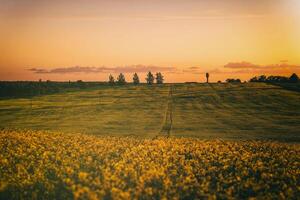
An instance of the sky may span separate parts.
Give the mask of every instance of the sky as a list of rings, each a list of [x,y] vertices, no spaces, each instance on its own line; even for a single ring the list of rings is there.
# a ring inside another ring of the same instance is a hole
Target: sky
[[[116,76],[120,73],[124,73],[129,83],[132,79],[132,73],[137,72],[143,82],[148,71],[157,72],[162,72],[167,82],[205,81],[205,73],[209,71],[211,81],[225,80],[229,78],[238,78],[245,80],[258,75],[281,75],[288,76],[293,72],[300,73],[300,0],[294,0],[178,0],[54,0],[50,1],[42,0],[0,0],[0,80],[47,80],[66,81],[71,80],[98,81],[106,81],[110,73]]]

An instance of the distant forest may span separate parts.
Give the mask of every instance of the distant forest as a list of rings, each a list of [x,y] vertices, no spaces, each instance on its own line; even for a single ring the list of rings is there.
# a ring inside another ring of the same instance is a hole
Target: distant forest
[[[101,85],[123,85],[127,83],[124,76],[121,72],[115,81],[114,77],[110,74],[107,82],[85,82],[80,80],[73,82],[54,82],[49,80],[45,81],[40,80],[38,81],[0,81],[0,98],[12,98],[29,97],[39,95],[50,94],[68,90],[69,89],[79,89],[90,88],[95,87]],[[263,82],[281,86],[282,87],[288,89],[299,91],[299,84],[292,84],[295,83],[299,83],[299,78],[294,72],[290,77],[278,76],[268,76],[263,75],[254,77],[249,80],[249,82]],[[156,81],[156,84],[163,84],[164,80],[163,76],[160,72],[155,74],[157,75],[155,77],[150,71],[145,78],[147,84],[150,85]],[[133,76],[132,83],[136,85],[140,84],[140,80],[136,72]],[[226,82],[229,83],[241,83],[241,79],[227,79]],[[207,84],[208,82],[209,75],[210,74],[206,73]],[[222,83],[219,80],[218,83]],[[186,83],[192,83],[191,81]]]
[[[299,76],[298,78],[297,74],[293,73],[290,77],[280,76],[268,76],[268,77],[264,75],[258,76],[259,77],[254,77],[250,79],[250,82],[262,82],[279,83],[295,83],[299,82]]]
[[[0,81],[0,97],[4,98],[7,97],[28,97],[32,96],[49,94],[56,93],[61,91],[65,91],[65,90],[78,88],[79,89],[88,88],[97,86],[102,83],[100,82],[84,82],[80,80],[79,80],[75,82],[68,81],[70,82],[61,82],[43,81],[39,80],[41,81]]]

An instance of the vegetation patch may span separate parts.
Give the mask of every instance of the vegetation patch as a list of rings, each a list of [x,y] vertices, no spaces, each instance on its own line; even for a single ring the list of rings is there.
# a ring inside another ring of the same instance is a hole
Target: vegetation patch
[[[63,199],[131,199],[175,199],[216,198],[220,199],[231,198],[243,199],[253,197],[258,197],[262,199],[296,199],[300,194],[299,186],[300,174],[300,144],[293,144],[265,141],[236,141],[206,140],[187,138],[175,138],[139,139],[132,137],[103,137],[79,134],[69,134],[53,132],[10,130],[0,130],[0,199],[46,199],[50,198]]]

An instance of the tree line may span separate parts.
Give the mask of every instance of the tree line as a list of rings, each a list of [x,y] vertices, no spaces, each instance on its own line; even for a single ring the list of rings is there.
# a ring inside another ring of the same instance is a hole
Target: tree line
[[[107,84],[107,83],[103,82],[85,82],[81,80],[64,82],[57,82],[48,80],[43,82],[41,79],[38,81],[0,81],[0,98],[17,98],[30,97],[34,96],[41,95],[51,94],[59,92],[67,91],[71,89],[81,89],[94,87]],[[164,79],[162,73],[158,72],[155,77],[151,72],[148,72],[146,79],[147,84],[152,85],[156,81],[157,84],[164,84]],[[115,81],[114,77],[110,74],[108,84],[115,84],[122,85],[126,84],[126,80],[124,74],[121,72]],[[134,72],[133,79],[133,84],[138,85],[140,81],[138,74]]]
[[[156,84],[163,84],[164,80],[164,77],[161,72],[156,73],[156,74],[155,78],[154,75],[149,71],[145,79],[147,84],[150,85],[154,84],[154,81],[156,81]],[[121,85],[126,84],[126,80],[124,74],[122,73],[120,73],[117,78],[115,81],[115,79],[110,73],[108,83],[112,85],[114,84],[118,84]],[[140,80],[138,75],[139,74],[135,73],[133,75],[132,81],[134,85],[140,84]]]
[[[271,76],[273,75],[266,77],[268,76],[263,75],[259,76],[256,76],[250,79],[250,82],[262,82],[279,83],[295,83],[299,82],[299,76],[298,78],[297,74],[293,73],[290,77],[280,76]]]
[[[94,87],[98,86],[102,84],[115,85],[123,85],[127,83],[124,74],[120,73],[116,79],[110,74],[108,82],[85,82],[81,80],[76,81],[62,82],[53,82],[49,80],[45,81],[40,80],[38,81],[0,81],[0,98],[4,98],[11,97],[16,98],[23,97],[27,97],[39,95],[50,94],[68,90],[69,89],[76,88],[80,89]],[[249,80],[249,82],[263,82],[275,84],[277,83],[283,85],[280,83],[295,83],[299,82],[299,77],[294,72],[290,77],[280,76],[267,76],[263,75],[254,77]],[[145,78],[147,85],[158,84],[164,84],[164,76],[159,72],[154,75],[149,71]],[[140,83],[140,79],[137,73],[134,73],[132,77],[132,83],[136,85]],[[241,83],[241,79],[234,79],[230,78],[225,81],[228,83]],[[206,73],[206,82],[209,83],[209,73]],[[288,84],[294,87],[298,87],[297,84]],[[222,83],[219,80],[218,83]]]
[[[99,85],[99,82],[84,82],[80,80],[74,82],[68,81],[70,82],[56,82],[48,80],[46,81],[38,80],[40,81],[0,81],[0,97],[15,97],[13,98],[22,97],[29,97],[38,95],[51,94],[70,89],[74,89],[76,88],[81,89],[85,88],[92,87]]]
[[[256,76],[250,79],[249,82],[257,82],[274,83],[295,83],[299,82],[299,78],[296,73],[293,73],[290,77],[280,76],[276,76],[272,75],[268,76],[264,75]],[[234,79],[230,78],[225,80],[227,81],[225,82],[230,83],[241,83],[241,80],[239,79]],[[218,81],[219,83],[222,81]]]

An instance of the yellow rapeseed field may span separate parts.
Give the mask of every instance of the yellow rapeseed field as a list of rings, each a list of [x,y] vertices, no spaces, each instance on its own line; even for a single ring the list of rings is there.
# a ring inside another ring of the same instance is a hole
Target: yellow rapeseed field
[[[192,138],[173,138],[141,139],[130,137],[103,137],[79,134],[69,134],[37,131],[1,130],[0,135],[0,199],[47,199],[51,198],[62,199],[197,199],[214,199],[259,197],[263,199],[281,198],[296,199],[300,197],[300,145],[265,141],[237,141],[203,140]]]

